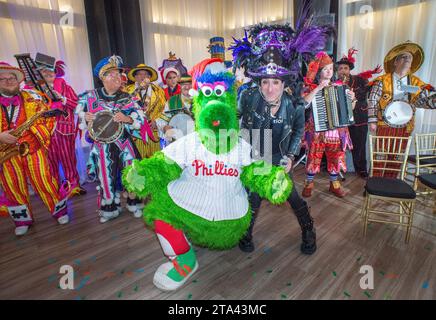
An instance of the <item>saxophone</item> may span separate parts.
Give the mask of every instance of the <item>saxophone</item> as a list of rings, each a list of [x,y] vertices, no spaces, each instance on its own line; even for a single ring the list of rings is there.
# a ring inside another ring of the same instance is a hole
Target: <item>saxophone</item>
[[[8,133],[13,136],[18,138],[22,136],[23,132],[29,130],[32,126],[39,118],[44,117],[46,118],[56,116],[60,114],[67,115],[66,111],[56,109],[52,109],[54,110],[42,111],[37,113],[32,116],[28,119],[21,125]],[[4,163],[7,160],[14,156],[19,155],[23,157],[27,155],[29,151],[29,145],[27,142],[23,142],[19,144],[0,144],[0,164]]]

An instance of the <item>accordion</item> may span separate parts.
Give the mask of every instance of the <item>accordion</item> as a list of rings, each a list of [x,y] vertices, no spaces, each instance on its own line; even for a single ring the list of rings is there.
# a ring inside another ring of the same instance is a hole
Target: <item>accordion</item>
[[[346,93],[347,86],[330,86],[323,89],[317,93],[312,101],[312,110],[315,128],[317,132],[330,130],[341,127],[345,127],[354,124],[352,101]]]

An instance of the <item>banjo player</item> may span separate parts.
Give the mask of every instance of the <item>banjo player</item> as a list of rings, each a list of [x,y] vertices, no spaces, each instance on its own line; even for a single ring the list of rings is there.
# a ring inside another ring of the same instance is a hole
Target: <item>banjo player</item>
[[[424,61],[424,53],[422,48],[418,44],[411,42],[405,42],[396,46],[389,51],[384,60],[384,68],[386,73],[373,81],[371,90],[368,99],[368,121],[370,132],[378,136],[407,137],[411,135],[414,127],[414,104],[418,99],[427,97],[430,91],[435,91],[431,85],[425,83],[414,74],[418,71]],[[386,171],[374,169],[373,176],[396,177],[394,171]],[[386,166],[392,169],[399,168],[399,164],[387,163]],[[425,103],[418,106],[426,108],[431,108],[430,104]],[[396,115],[402,115],[402,117],[396,117]]]

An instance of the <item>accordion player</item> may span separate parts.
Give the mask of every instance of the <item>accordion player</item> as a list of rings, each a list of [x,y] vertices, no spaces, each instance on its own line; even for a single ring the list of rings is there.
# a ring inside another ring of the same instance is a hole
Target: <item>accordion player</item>
[[[316,93],[312,101],[312,110],[315,129],[316,132],[320,132],[342,127],[346,127],[354,124],[353,109],[353,104],[351,99],[347,93],[349,89],[344,85],[328,86]]]

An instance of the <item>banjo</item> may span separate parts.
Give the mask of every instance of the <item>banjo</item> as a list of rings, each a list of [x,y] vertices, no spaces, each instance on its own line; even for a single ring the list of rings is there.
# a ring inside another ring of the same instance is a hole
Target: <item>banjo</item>
[[[406,127],[413,118],[416,108],[436,109],[436,92],[418,99],[414,103],[410,104],[404,101],[394,101],[389,104],[384,110],[382,116],[383,120],[388,126],[396,128],[402,128]]]
[[[116,122],[113,120],[114,114],[111,110],[104,110],[96,113],[94,120],[90,121],[88,128],[89,134],[92,139],[100,143],[107,144],[114,142],[120,138],[124,131],[124,124],[121,122]]]

